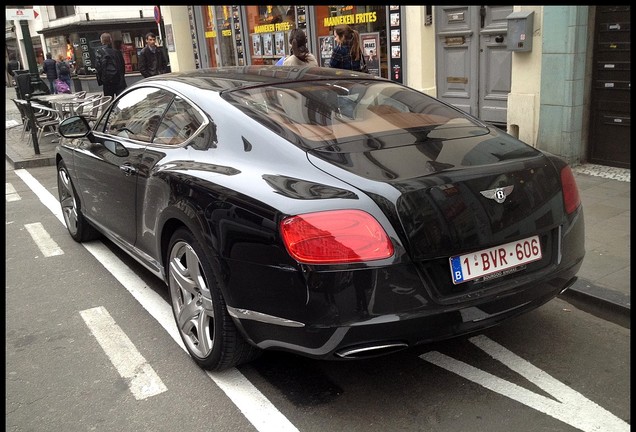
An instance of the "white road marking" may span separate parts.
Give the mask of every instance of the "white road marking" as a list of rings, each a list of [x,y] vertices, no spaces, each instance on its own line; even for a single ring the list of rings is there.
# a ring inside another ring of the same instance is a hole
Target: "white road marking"
[[[38,247],[45,257],[55,256],[64,254],[64,252],[50,236],[41,223],[39,222],[24,225]]]
[[[56,198],[33,177],[29,172],[24,169],[19,169],[14,171],[24,182],[38,197],[43,204],[64,224],[63,216],[59,202]]]
[[[630,425],[530,363],[485,336],[481,335],[468,339],[474,344],[492,357],[527,379],[554,397],[556,401],[523,388],[519,386],[436,351],[431,351],[420,356],[423,360],[427,361],[476,383],[482,386],[526,405],[566,423],[584,432],[613,432],[626,431],[630,430]]]
[[[297,428],[248,380],[235,368],[219,373],[207,372],[208,376],[218,385],[259,432],[298,432]],[[95,241],[82,244],[135,298],[157,321],[187,354],[187,351],[178,332],[170,305],[154,291],[150,288],[100,241]],[[44,187],[24,169],[14,171],[33,191],[40,199],[43,204],[64,224],[63,218],[59,203],[48,190]]]
[[[167,388],[153,369],[138,351],[132,342],[116,323],[104,307],[97,307],[79,312],[94,336],[121,376],[127,380],[130,389],[136,399],[141,400],[166,392]]]
[[[5,191],[6,198],[6,202],[8,202],[19,201],[21,198],[11,183],[6,183],[6,193]]]
[[[12,119],[10,120],[6,120],[6,129],[9,129],[20,125],[21,124],[17,121]]]

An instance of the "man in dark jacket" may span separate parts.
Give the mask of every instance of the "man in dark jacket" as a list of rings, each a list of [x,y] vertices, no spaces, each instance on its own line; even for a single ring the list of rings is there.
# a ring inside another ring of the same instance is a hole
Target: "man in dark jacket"
[[[110,33],[104,33],[100,35],[101,46],[95,50],[96,68],[96,72],[98,85],[103,86],[103,92],[104,96],[111,96],[114,98],[124,90],[127,86],[125,78],[125,62],[121,51],[112,48],[112,38]],[[114,66],[114,72],[110,71]]]
[[[15,54],[11,53],[9,56],[9,61],[7,66],[9,74],[13,77],[15,76],[14,70],[20,70],[21,68],[20,62],[17,60]]]
[[[56,62],[52,57],[52,55],[49,51],[46,55],[46,59],[43,63],[43,68],[42,72],[47,75],[46,76],[49,82],[51,94],[58,94],[55,86],[55,81],[58,77],[57,71]]]
[[[160,48],[156,46],[156,37],[154,33],[150,32],[145,35],[147,45],[142,50],[139,56],[139,70],[144,78],[168,72],[167,71],[167,64],[164,56]]]

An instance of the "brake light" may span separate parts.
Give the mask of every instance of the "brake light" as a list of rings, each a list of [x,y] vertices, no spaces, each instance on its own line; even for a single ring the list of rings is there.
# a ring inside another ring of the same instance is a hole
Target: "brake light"
[[[394,252],[393,246],[388,236],[377,220],[368,213],[357,210],[334,210],[293,216],[283,220],[280,225],[283,240],[288,251],[294,259],[300,262],[311,264],[333,264],[361,262],[388,258],[392,256]]]
[[[564,204],[567,214],[571,214],[579,207],[581,203],[579,194],[577,186],[570,166],[565,166],[560,173],[563,195]]]

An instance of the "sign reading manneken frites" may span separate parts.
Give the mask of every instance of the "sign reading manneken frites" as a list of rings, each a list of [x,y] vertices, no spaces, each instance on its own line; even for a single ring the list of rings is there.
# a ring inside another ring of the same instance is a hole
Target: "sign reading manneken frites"
[[[345,24],[352,24],[371,23],[377,21],[377,17],[376,12],[366,12],[362,13],[336,16],[324,18],[323,23],[324,27],[330,27]]]
[[[280,22],[282,23],[270,24],[256,25],[254,29],[254,33],[266,33],[278,31],[285,31],[293,29],[291,23],[287,22]]]

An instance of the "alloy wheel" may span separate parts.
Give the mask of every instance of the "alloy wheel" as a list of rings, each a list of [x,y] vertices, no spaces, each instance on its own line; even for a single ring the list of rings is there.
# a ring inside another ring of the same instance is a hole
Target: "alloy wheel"
[[[58,188],[59,198],[63,215],[67,228],[72,235],[77,235],[78,231],[78,213],[77,202],[73,186],[66,169],[63,168],[58,170]]]
[[[183,241],[178,241],[171,250],[169,260],[169,283],[171,292],[172,304],[178,328],[191,352],[202,360],[211,354],[214,343],[214,311],[209,288],[201,266],[199,258],[191,246]]]

